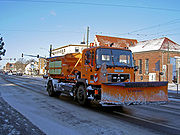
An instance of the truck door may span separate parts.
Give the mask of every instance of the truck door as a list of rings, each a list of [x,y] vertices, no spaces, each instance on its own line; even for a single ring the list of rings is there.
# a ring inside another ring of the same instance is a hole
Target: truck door
[[[89,81],[94,79],[93,71],[94,63],[95,65],[94,56],[94,51],[90,50],[89,50],[85,52],[84,57],[82,71],[82,78],[84,78],[88,79],[88,83]]]

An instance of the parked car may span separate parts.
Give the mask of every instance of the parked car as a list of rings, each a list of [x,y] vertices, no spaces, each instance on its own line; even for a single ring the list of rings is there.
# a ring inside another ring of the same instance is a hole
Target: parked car
[[[10,73],[9,71],[8,75],[12,75],[11,71]]]
[[[16,75],[17,73],[16,72],[12,72],[12,75]]]
[[[17,72],[16,75],[18,76],[22,76],[24,74],[20,72]]]

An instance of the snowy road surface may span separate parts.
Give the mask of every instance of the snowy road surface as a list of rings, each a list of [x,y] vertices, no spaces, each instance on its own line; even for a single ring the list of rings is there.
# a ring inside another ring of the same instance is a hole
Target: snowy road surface
[[[1,96],[0,98],[0,130],[0,135],[22,135],[22,134],[26,135],[30,134],[35,135],[44,135],[44,133],[38,128],[34,125],[26,118],[9,105],[8,104],[8,103],[3,100]]]
[[[17,86],[14,84],[6,81],[0,77],[0,88],[1,96],[7,103],[18,111],[44,133],[50,135],[145,135],[151,135],[161,134],[152,130],[135,125],[112,116],[93,109],[80,106],[68,98],[62,99],[64,98],[50,98],[45,90],[44,85],[42,80],[32,80],[31,78],[27,78],[20,81],[12,78],[8,79],[15,83],[22,83],[23,85],[27,85],[27,88],[24,88]]]

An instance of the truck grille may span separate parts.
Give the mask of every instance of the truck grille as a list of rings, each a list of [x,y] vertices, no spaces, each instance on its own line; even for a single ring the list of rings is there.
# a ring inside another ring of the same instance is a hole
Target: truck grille
[[[121,75],[115,74],[108,74],[108,82],[125,82],[125,81],[129,82],[130,78],[130,75],[128,74],[119,74]]]

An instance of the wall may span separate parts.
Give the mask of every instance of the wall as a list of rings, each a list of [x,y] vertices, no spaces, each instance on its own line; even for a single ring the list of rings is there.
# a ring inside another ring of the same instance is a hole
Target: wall
[[[62,56],[66,54],[73,53],[78,53],[78,52],[82,53],[82,50],[88,47],[85,45],[69,45],[59,48],[53,50],[52,53],[52,57],[57,56]],[[75,50],[76,48],[80,50],[77,52]]]
[[[38,63],[39,74],[42,75],[47,74],[45,72],[46,60],[43,58],[39,58],[39,65]]]
[[[5,67],[5,70],[8,71],[15,71],[16,69],[15,68],[15,64],[13,63],[7,63]]]

